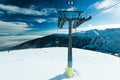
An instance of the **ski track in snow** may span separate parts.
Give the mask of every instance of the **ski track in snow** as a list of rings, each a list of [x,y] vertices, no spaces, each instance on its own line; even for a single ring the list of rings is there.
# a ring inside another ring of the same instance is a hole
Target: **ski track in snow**
[[[64,74],[66,68],[67,62],[67,55],[68,49],[64,47],[62,48],[58,48],[60,47],[54,48],[55,47],[51,48],[33,49],[29,49],[10,51],[9,54],[6,50],[5,52],[0,52],[0,80],[120,80],[119,73],[120,75],[120,58],[110,55],[98,52],[91,51],[87,50],[77,49],[73,48],[73,68],[75,75],[75,76],[71,78],[67,78]]]

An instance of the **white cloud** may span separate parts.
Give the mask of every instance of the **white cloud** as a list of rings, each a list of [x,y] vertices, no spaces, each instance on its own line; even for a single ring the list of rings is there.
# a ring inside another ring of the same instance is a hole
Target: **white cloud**
[[[54,8],[44,8],[39,12],[42,12],[47,15],[51,14],[52,13],[57,13],[57,10]]]
[[[108,15],[113,19],[111,20],[115,19],[113,20],[118,20],[119,23],[120,15],[120,11],[119,13],[120,9],[120,2],[119,0],[104,0],[101,2],[97,2],[94,4],[90,6],[90,8],[94,8],[98,10],[95,12],[94,13],[101,11],[103,12],[101,12],[99,13],[103,15],[106,14]],[[117,4],[118,2],[119,4]],[[116,4],[118,5],[115,5]],[[114,5],[116,6],[113,6]],[[114,7],[111,7],[112,6]],[[103,10],[104,10],[105,11],[103,11]]]
[[[20,33],[27,30],[29,30],[31,29],[27,27],[29,26],[25,23],[23,22],[8,22],[0,21],[0,34],[4,33],[8,34],[6,33],[11,34],[15,34]]]
[[[14,46],[29,40],[35,39],[41,37],[40,35],[21,35],[19,36],[0,36],[0,48],[7,46]]]
[[[77,8],[73,7],[71,7],[66,10],[68,11],[73,11]]]
[[[46,22],[46,19],[40,18],[36,20],[38,21],[36,22],[41,23]]]
[[[109,7],[110,6],[115,4],[116,2],[116,0],[112,1],[114,0],[103,0],[102,2],[98,2],[92,5],[97,9],[100,9]]]
[[[40,18],[36,20],[38,23],[44,23],[42,22],[53,23],[57,23],[58,18],[51,18],[43,19],[45,18]]]
[[[72,29],[72,31],[73,33],[83,31],[94,30],[92,29],[102,30],[116,28],[120,28],[120,24],[112,24],[100,25],[96,25],[94,26],[91,24],[86,27],[81,27],[74,29]],[[39,35],[44,36],[52,34],[68,34],[68,28],[66,29],[61,29],[55,30],[45,31],[34,33],[35,34]]]
[[[102,30],[114,28],[120,28],[120,24],[112,24],[100,25],[95,25],[95,26],[91,24],[86,27],[82,27],[77,29],[80,31],[84,31],[96,29],[98,30]]]
[[[100,30],[110,29],[115,28],[120,28],[120,24],[113,24],[99,25],[93,25],[91,24],[86,27],[81,27],[74,29],[72,29],[72,31],[73,33],[77,31],[86,31],[95,29]],[[46,33],[48,34],[48,32],[51,33],[59,33],[68,34],[68,29],[61,29],[57,30],[45,32]]]
[[[116,0],[104,0],[101,2],[97,2],[94,4],[90,6],[90,8],[94,7],[95,8],[98,10],[103,9],[110,8],[102,12],[105,13],[112,13],[110,12],[114,13],[112,12],[116,13],[117,11],[117,14],[120,9],[120,4],[117,5],[113,7],[109,8],[109,7],[114,5],[120,2],[120,1]]]
[[[35,10],[33,9],[21,8],[16,6],[8,5],[0,4],[0,9],[7,11],[7,13],[12,14],[16,14],[16,13],[30,15],[48,15],[52,13],[56,13],[57,12],[55,8],[45,8],[40,11]]]
[[[73,33],[77,31],[77,32],[82,31],[86,31],[95,29],[100,30],[110,29],[115,28],[120,28],[120,24],[113,24],[99,25],[95,25],[95,26],[91,24],[86,27],[81,27],[74,29],[72,29],[72,31]],[[68,28],[64,29],[62,29],[52,30],[39,32],[33,33],[39,35],[44,36],[52,34],[68,34]]]

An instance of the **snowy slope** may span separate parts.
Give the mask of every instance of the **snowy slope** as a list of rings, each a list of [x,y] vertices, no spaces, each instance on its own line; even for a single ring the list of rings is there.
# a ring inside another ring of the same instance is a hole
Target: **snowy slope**
[[[31,49],[19,50],[7,52],[8,51],[2,52],[0,52],[0,80],[120,80],[120,58],[106,54],[101,53],[99,52],[95,52],[86,50],[78,49],[73,48],[73,65],[75,76],[72,78],[67,78],[64,74],[67,62],[67,48],[54,48],[54,47],[52,48],[33,49]]]

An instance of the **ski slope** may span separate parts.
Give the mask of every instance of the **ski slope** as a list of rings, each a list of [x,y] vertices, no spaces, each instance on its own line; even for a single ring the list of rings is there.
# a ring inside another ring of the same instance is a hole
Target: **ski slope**
[[[77,49],[73,48],[73,67],[75,75],[75,76],[71,78],[67,78],[64,74],[66,68],[67,62],[67,51],[68,49],[64,47],[61,48],[57,47],[58,48],[52,47],[54,48],[31,49],[27,49],[21,50],[11,51],[8,53],[7,51],[3,52],[0,52],[0,80],[120,80],[120,58],[110,55],[98,52],[95,52],[87,50]]]

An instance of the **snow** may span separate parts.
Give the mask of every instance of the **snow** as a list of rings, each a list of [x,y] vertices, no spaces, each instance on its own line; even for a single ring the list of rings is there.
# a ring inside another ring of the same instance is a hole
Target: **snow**
[[[93,30],[95,34],[98,34],[96,35],[100,36],[99,32],[96,31],[98,30]]]
[[[107,54],[86,50],[79,49],[73,48],[73,67],[75,75],[75,76],[71,78],[67,78],[64,74],[65,70],[67,66],[67,51],[68,49],[64,47],[58,48],[60,47],[51,47],[53,48],[48,48],[28,49],[11,51],[8,53],[7,51],[3,52],[0,52],[0,80],[120,80],[119,73],[120,75],[120,58]]]

